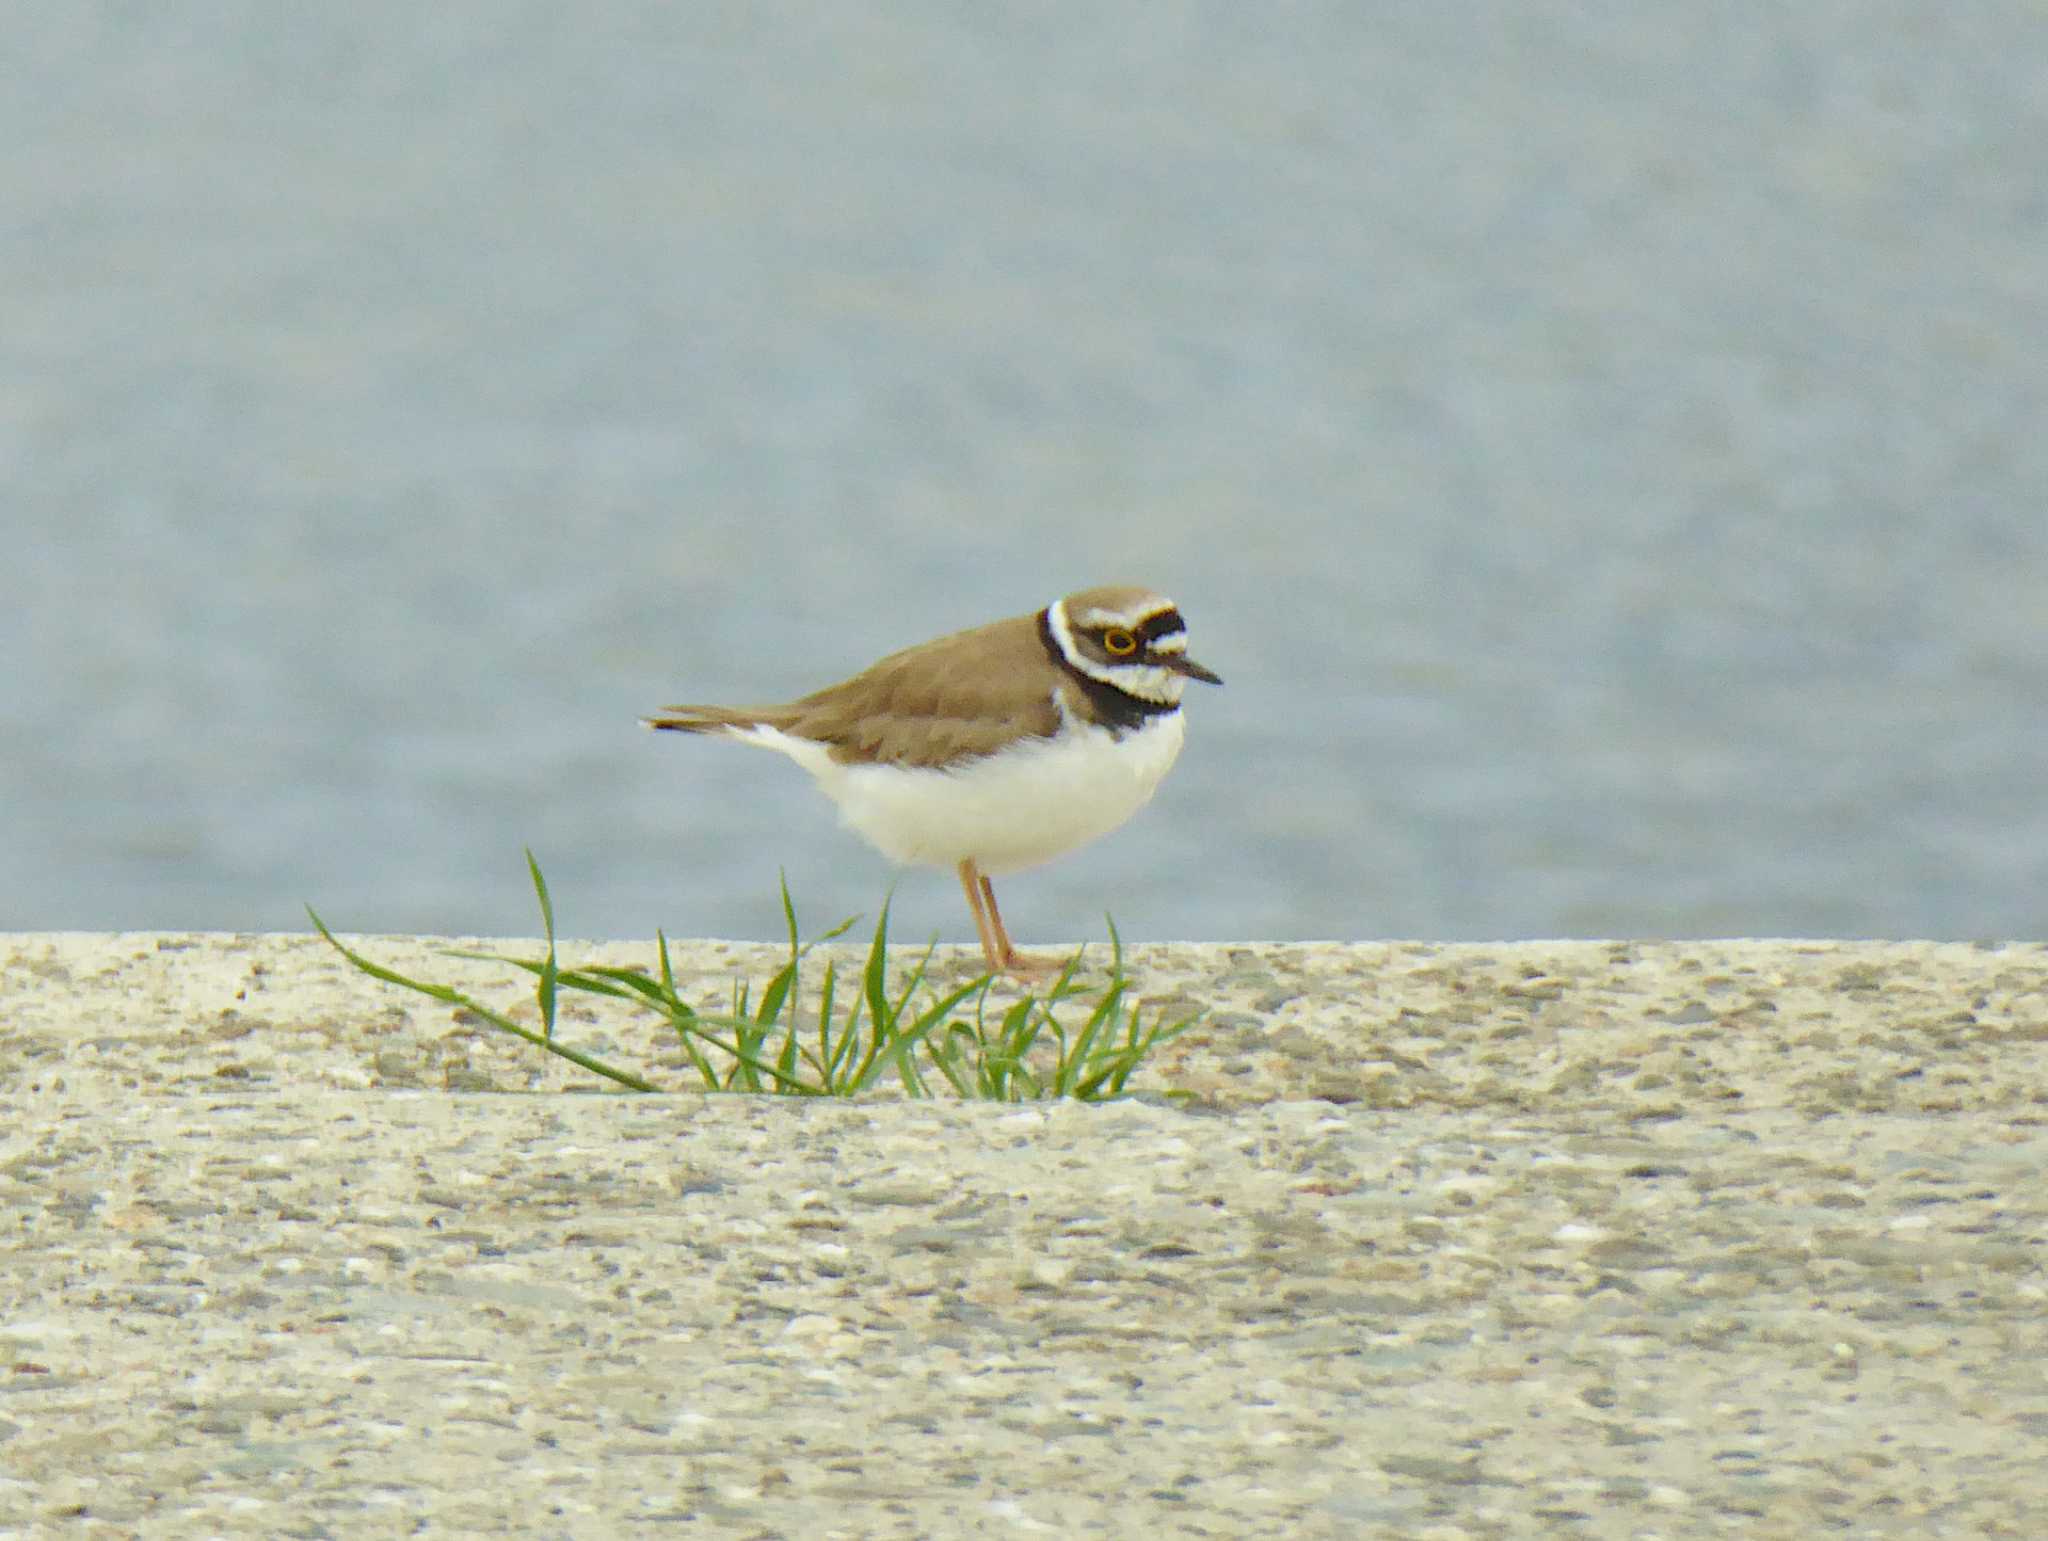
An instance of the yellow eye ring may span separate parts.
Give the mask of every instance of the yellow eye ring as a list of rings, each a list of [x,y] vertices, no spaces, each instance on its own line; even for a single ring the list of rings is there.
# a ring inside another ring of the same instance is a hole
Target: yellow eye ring
[[[1115,657],[1127,657],[1136,652],[1139,644],[1136,637],[1131,631],[1121,628],[1113,628],[1106,631],[1103,636],[1103,644],[1107,652]]]

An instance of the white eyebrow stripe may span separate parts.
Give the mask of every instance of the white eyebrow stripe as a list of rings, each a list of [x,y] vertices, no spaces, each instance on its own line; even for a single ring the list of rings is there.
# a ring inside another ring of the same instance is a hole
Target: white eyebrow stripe
[[[1078,663],[1078,654],[1070,626],[1064,600],[1059,600],[1049,607],[1047,612],[1049,629],[1053,632],[1056,643],[1062,656],[1070,662]]]
[[[1177,610],[1178,606],[1172,600],[1160,598],[1157,602],[1141,611],[1129,614],[1094,608],[1079,617],[1079,624],[1092,628],[1125,627],[1135,630],[1156,617]]]

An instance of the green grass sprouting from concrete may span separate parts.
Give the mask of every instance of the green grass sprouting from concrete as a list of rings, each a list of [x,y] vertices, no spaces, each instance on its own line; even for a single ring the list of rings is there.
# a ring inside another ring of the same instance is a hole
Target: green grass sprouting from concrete
[[[1092,1101],[1116,1098],[1153,1050],[1188,1029],[1198,1017],[1169,1018],[1162,1008],[1147,1025],[1143,1005],[1130,991],[1114,921],[1109,922],[1111,958],[1107,981],[1083,984],[1078,976],[1086,948],[1077,950],[1048,988],[1005,1004],[991,999],[999,980],[986,974],[944,990],[929,978],[930,946],[891,987],[888,959],[889,903],[884,900],[863,966],[844,972],[829,958],[807,1010],[804,970],[813,948],[849,933],[859,918],[850,918],[809,942],[803,941],[785,880],[780,891],[788,935],[788,959],[756,994],[749,981],[735,981],[729,1012],[704,1012],[678,994],[668,939],[657,931],[654,968],[561,966],[552,900],[541,868],[529,849],[526,857],[546,933],[546,953],[536,960],[469,951],[450,955],[505,964],[533,977],[540,1027],[527,1026],[448,985],[408,977],[367,958],[338,939],[309,904],[308,914],[320,935],[358,969],[375,978],[467,1010],[483,1022],[634,1092],[675,1091],[560,1040],[557,1035],[560,1001],[565,990],[609,997],[648,1010],[676,1036],[700,1090],[808,1096],[855,1097],[892,1078],[911,1097],[931,1096],[942,1087],[963,1098],[1012,1102],[1063,1097]]]

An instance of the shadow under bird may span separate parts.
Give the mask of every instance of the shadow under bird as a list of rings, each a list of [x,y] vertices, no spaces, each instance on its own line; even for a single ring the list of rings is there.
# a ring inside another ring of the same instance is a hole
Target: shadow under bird
[[[1028,977],[1056,967],[1016,952],[997,908],[990,878],[1037,865],[1116,829],[1147,801],[1183,747],[1182,692],[1189,679],[1221,685],[1221,678],[1188,656],[1186,626],[1174,601],[1144,587],[1117,585],[1085,589],[1028,614],[959,632],[892,654],[852,678],[785,704],[744,707],[681,704],[642,719],[648,728],[720,735],[785,754],[804,767],[839,808],[845,822],[896,863],[954,868],[962,882],[989,970]]]

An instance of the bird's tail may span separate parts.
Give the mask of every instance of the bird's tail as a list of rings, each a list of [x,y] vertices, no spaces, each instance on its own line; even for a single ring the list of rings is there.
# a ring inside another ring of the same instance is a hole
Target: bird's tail
[[[776,725],[777,711],[772,708],[735,708],[705,705],[675,705],[661,708],[659,712],[640,718],[641,725],[649,729],[700,733],[750,729],[755,727]]]

